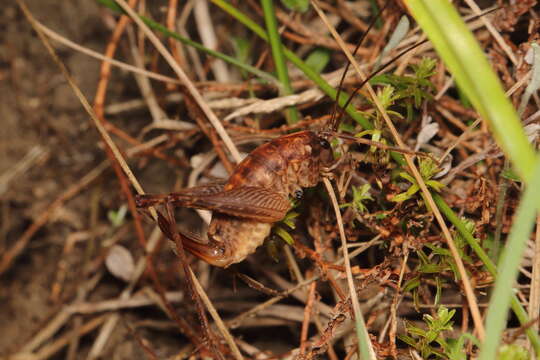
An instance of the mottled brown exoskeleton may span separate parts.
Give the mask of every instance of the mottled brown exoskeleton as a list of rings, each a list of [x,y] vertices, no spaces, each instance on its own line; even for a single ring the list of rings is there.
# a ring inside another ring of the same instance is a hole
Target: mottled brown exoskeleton
[[[202,185],[166,195],[137,195],[136,202],[138,207],[143,208],[163,203],[192,208],[211,210],[213,214],[208,230],[208,237],[206,241],[196,235],[180,232],[183,245],[191,253],[213,265],[225,267],[243,260],[259,246],[269,234],[273,223],[282,220],[291,208],[289,197],[300,197],[303,188],[312,187],[318,184],[324,170],[332,164],[333,158],[331,146],[325,137],[313,131],[302,131],[277,138],[256,148],[241,162],[236,167],[226,182],[219,184]],[[159,214],[158,222],[161,229],[168,238],[173,239],[169,221]]]

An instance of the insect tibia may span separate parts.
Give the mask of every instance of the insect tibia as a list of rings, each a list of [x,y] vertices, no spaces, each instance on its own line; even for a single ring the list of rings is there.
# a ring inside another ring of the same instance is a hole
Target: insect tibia
[[[139,194],[135,195],[135,201],[136,207],[141,208],[147,208],[158,204],[162,204],[166,202],[167,200],[168,195],[167,194],[159,195],[147,195],[149,194],[142,195]]]
[[[213,265],[223,267],[230,265],[231,261],[228,257],[224,256],[225,250],[223,245],[215,241],[205,241],[199,236],[193,233],[189,233],[182,231],[178,231],[172,227],[170,222],[162,213],[158,211],[158,224],[161,230],[166,237],[173,240],[175,236],[180,236],[183,247],[192,254]],[[176,231],[176,235],[172,233]]]

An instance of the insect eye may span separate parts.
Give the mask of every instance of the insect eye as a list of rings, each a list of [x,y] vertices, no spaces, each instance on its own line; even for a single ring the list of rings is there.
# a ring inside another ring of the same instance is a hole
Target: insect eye
[[[330,148],[330,144],[326,139],[322,138],[320,140],[320,146],[325,149],[329,149]]]

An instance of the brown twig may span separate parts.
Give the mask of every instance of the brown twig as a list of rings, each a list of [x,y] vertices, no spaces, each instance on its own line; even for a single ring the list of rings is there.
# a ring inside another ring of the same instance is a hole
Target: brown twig
[[[308,296],[308,300],[304,309],[304,319],[302,323],[302,326],[300,340],[300,356],[303,356],[305,354],[308,344],[307,340],[310,321],[311,316],[316,295],[316,287],[317,283],[313,282],[309,287]]]
[[[33,236],[36,234],[39,229],[45,225],[56,210],[63,206],[65,202],[72,198],[96,179],[100,176],[103,171],[109,167],[108,162],[104,161],[86,175],[78,182],[70,187],[65,191],[45,209],[45,211],[39,215],[30,227],[29,226],[17,241],[2,255],[0,262],[0,276],[9,269],[13,262],[24,250]]]

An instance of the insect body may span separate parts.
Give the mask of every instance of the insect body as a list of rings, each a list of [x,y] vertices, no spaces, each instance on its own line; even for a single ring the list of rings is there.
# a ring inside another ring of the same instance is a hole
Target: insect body
[[[136,198],[137,206],[142,208],[164,203],[193,208],[212,210],[213,216],[207,232],[209,240],[205,241],[193,234],[181,233],[183,245],[190,252],[211,264],[224,267],[241,261],[258,247],[269,234],[273,223],[283,219],[291,207],[289,196],[301,196],[302,188],[313,187],[320,181],[322,171],[333,162],[332,150],[327,140],[313,131],[302,131],[275,139],[256,148],[238,165],[225,183],[198,186],[167,195],[141,195]],[[169,221],[160,214],[158,222],[165,235],[172,239]]]

